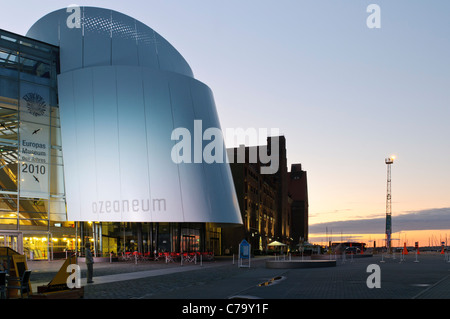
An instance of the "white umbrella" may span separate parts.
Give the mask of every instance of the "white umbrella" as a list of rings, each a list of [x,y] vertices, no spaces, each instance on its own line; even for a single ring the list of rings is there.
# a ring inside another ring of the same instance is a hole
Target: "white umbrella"
[[[274,241],[270,243],[269,242],[268,246],[285,246],[287,245],[277,241]]]
[[[285,249],[280,247],[288,246],[287,245],[277,241],[274,241],[268,244],[269,247],[274,247],[275,251],[276,250],[278,249],[275,247],[279,247],[279,250],[280,252]]]

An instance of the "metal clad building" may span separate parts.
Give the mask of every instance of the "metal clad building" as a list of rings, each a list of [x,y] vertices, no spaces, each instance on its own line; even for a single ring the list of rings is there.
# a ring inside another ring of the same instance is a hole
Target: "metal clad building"
[[[153,223],[178,223],[168,238],[178,237],[178,245],[168,245],[168,250],[181,244],[182,229],[190,228],[189,223],[242,224],[241,216],[224,145],[222,145],[223,161],[207,163],[193,159],[191,163],[178,163],[174,157],[177,141],[172,134],[176,128],[184,128],[193,134],[192,143],[203,148],[210,141],[204,141],[194,125],[200,119],[203,128],[221,128],[211,89],[193,77],[192,70],[179,52],[154,30],[132,18],[112,10],[90,7],[77,7],[72,10],[66,8],[50,13],[39,20],[32,26],[26,36],[48,45],[50,60],[45,65],[48,76],[45,84],[33,79],[32,84],[21,82],[21,75],[11,75],[7,65],[14,60],[7,55],[14,51],[2,53],[1,81],[6,81],[1,90],[2,106],[12,98],[12,106],[1,110],[13,110],[20,105],[28,105],[21,118],[22,142],[16,131],[1,145],[15,147],[16,155],[7,160],[2,150],[2,165],[9,165],[18,172],[16,160],[28,153],[30,162],[41,166],[30,166],[34,174],[22,175],[23,181],[8,191],[18,199],[24,196],[41,200],[45,203],[41,209],[49,235],[54,221],[97,222],[100,226],[85,234],[82,228],[80,238],[92,237],[97,241],[107,235],[111,237],[117,236],[117,247],[122,239],[121,234],[103,230],[100,222],[121,223],[151,223],[147,234],[156,229]],[[16,213],[14,230],[21,230],[20,209],[9,208]],[[150,234],[146,241],[149,249],[159,240]],[[125,251],[127,239],[125,235],[120,245]],[[109,249],[100,241],[98,251]],[[39,187],[33,184],[40,176]],[[2,193],[4,203],[7,193]],[[7,219],[2,215],[2,225]]]
[[[58,78],[59,96],[68,216],[70,220],[120,221],[241,223],[229,168],[226,163],[185,163],[178,165],[171,159],[171,150],[175,144],[171,139],[171,132],[179,126],[194,132],[194,120],[201,119],[204,127],[220,127],[211,90],[207,86],[193,78],[191,69],[181,55],[155,31],[132,18],[114,11],[89,7],[81,7],[79,27],[70,28],[67,24],[69,13],[64,9],[52,13],[44,17],[33,25],[27,35],[61,47],[61,73]]]

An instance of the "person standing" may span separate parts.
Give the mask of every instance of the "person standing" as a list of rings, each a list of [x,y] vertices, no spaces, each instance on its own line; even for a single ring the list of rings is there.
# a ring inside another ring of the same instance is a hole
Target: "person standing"
[[[85,253],[85,260],[87,267],[87,283],[93,283],[92,276],[93,278],[93,264],[94,262],[92,253],[90,249],[90,243],[86,243],[85,248],[86,248]]]

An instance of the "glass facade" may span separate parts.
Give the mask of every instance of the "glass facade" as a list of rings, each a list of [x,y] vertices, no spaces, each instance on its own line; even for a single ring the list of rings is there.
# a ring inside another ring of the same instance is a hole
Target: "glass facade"
[[[74,224],[66,221],[64,184],[63,179],[63,167],[56,79],[58,71],[59,49],[54,46],[0,30],[0,245],[8,246],[35,258],[46,258],[54,250],[66,249],[67,245],[59,242],[59,238],[68,240],[74,237],[74,232],[69,231]]]
[[[166,223],[162,222],[158,223],[144,222],[76,222],[75,226],[76,228],[77,238],[72,242],[68,241],[73,246],[67,247],[83,254],[85,242],[90,242],[92,247],[93,253],[96,257],[109,257],[111,253],[115,256],[123,256],[127,252],[138,252],[144,254],[158,252],[211,252],[215,255],[221,255],[221,228],[216,225],[208,223]]]

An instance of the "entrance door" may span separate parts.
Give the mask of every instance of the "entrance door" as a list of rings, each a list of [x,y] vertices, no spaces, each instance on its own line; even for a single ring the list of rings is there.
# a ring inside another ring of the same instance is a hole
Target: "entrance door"
[[[14,250],[20,254],[23,254],[23,242],[22,233],[18,232],[1,232],[0,235],[0,246],[8,247]]]
[[[183,235],[182,247],[182,251],[185,252],[192,252],[196,251],[195,242],[195,236],[193,235]]]
[[[210,250],[215,254],[213,255],[220,255],[220,242],[218,238],[210,238],[210,244],[211,246]]]
[[[199,247],[200,239],[200,230],[196,228],[182,228],[181,231],[181,248],[183,252],[196,252],[200,251],[200,245]]]

